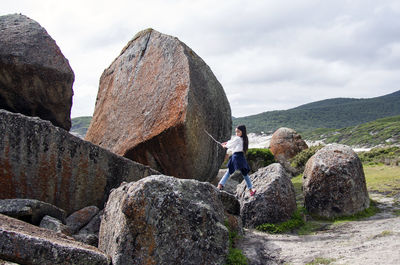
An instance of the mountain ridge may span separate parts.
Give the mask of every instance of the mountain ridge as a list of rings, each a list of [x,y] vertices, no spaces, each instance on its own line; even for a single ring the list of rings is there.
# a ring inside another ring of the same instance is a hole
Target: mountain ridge
[[[309,103],[287,110],[275,110],[238,118],[233,118],[233,128],[240,124],[246,124],[248,132],[259,133],[264,132],[271,133],[281,127],[289,127],[294,129],[299,132],[305,132],[314,130],[320,128],[333,128],[338,129],[346,127],[353,126],[385,117],[400,115],[400,90],[378,97],[370,98],[333,98]]]

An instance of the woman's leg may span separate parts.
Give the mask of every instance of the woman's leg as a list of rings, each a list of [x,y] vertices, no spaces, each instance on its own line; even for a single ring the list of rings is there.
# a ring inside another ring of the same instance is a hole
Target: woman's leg
[[[227,171],[220,181],[219,184],[220,185],[224,186],[230,175],[229,172],[229,170],[227,170]]]
[[[242,176],[244,177],[244,178],[248,189],[251,190],[252,188],[252,183],[248,175],[248,174]]]

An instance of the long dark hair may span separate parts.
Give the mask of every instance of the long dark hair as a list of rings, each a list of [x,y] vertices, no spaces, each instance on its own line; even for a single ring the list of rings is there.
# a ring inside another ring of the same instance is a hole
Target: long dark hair
[[[243,139],[243,149],[244,153],[246,153],[248,149],[248,139],[246,127],[245,125],[240,125],[236,128],[238,129],[242,132],[242,136],[241,136]]]

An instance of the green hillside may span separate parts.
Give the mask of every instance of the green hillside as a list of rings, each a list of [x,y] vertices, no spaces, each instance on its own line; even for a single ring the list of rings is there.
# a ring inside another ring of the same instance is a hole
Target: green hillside
[[[332,128],[337,129],[356,125],[382,118],[390,116],[400,115],[400,90],[384,96],[365,99],[337,98],[324,100],[311,103],[287,110],[265,112],[255,115],[238,118],[233,118],[233,128],[240,124],[245,124],[249,132],[259,133],[262,132],[272,132],[281,127],[287,127],[292,128],[299,132],[305,132],[314,130],[318,128]]]
[[[92,117],[90,116],[83,116],[81,117],[72,118],[71,121],[72,125],[70,131],[70,132],[82,138],[85,136],[91,121]]]
[[[313,131],[303,133],[301,137],[307,140],[316,141],[320,140],[326,143],[339,143],[354,146],[372,146],[388,144],[400,144],[400,115],[397,116],[389,117],[358,125],[339,129],[317,129]]]

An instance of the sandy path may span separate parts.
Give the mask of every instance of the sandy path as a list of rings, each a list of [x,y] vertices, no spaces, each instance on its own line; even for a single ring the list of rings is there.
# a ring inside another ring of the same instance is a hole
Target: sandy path
[[[238,246],[249,259],[251,265],[266,264],[306,264],[311,262],[318,258],[331,262],[322,264],[360,264],[364,265],[377,264],[400,264],[400,217],[394,215],[394,211],[400,208],[399,203],[394,199],[375,194],[370,194],[371,197],[378,202],[382,212],[370,218],[360,221],[348,222],[337,225],[331,227],[327,227],[325,231],[319,231],[314,235],[301,236],[288,234],[280,235],[272,235],[252,230],[247,230],[245,235]]]

